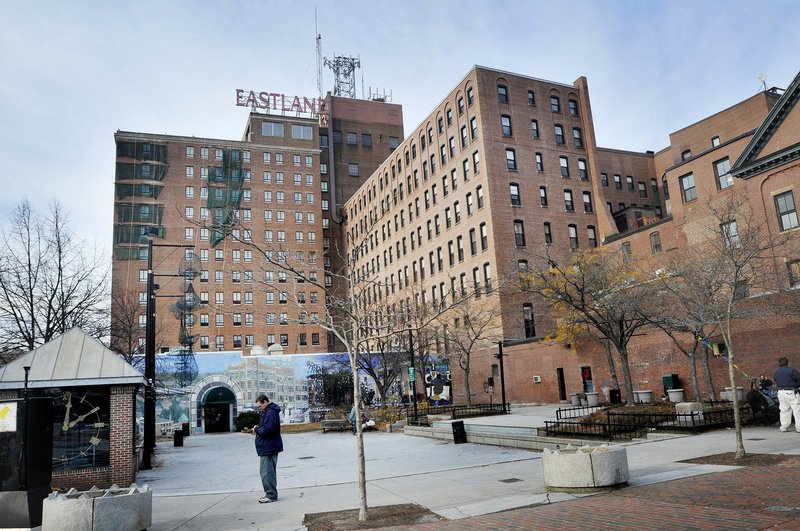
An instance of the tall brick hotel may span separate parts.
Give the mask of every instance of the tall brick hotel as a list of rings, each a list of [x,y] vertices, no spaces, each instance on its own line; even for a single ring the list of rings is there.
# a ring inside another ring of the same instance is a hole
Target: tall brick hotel
[[[596,146],[587,78],[562,84],[477,66],[468,72],[414,130],[405,135],[400,104],[329,95],[312,114],[294,108],[253,105],[241,141],[117,131],[115,190],[113,285],[114,311],[138,316],[131,326],[129,348],[140,348],[144,339],[147,237],[154,238],[153,264],[157,277],[157,338],[162,350],[180,348],[182,336],[196,335],[195,351],[240,351],[245,355],[273,353],[296,354],[336,352],[342,347],[314,322],[326,315],[325,293],[305,280],[315,279],[337,291],[340,274],[376,280],[370,296],[394,313],[407,305],[443,302],[461,292],[480,293],[496,315],[497,337],[522,340],[506,350],[506,386],[510,402],[559,401],[574,392],[608,386],[609,373],[601,347],[588,345],[573,353],[545,337],[552,329],[541,301],[519,292],[492,289],[498,280],[514,274],[547,245],[564,248],[619,247],[640,255],[657,255],[692,245],[691,228],[703,211],[698,206],[711,196],[741,189],[776,233],[795,230],[798,225],[793,188],[800,183],[800,118],[798,77],[784,90],[768,89],[669,135],[669,145],[656,152],[639,153]],[[631,345],[632,372],[638,385],[658,389],[665,373],[689,380],[686,359],[666,338],[654,333],[635,339]],[[768,329],[742,331],[740,344],[755,372],[764,372],[800,338],[796,320],[774,320]],[[474,354],[472,399],[489,402],[480,384],[498,372],[494,348]],[[785,285],[800,285],[800,256],[775,257]],[[279,267],[270,268],[248,242],[274,253],[272,260],[292,262],[301,274],[287,274]],[[454,401],[466,401],[462,373],[452,370]],[[448,355],[444,322],[431,349],[439,355]],[[176,301],[200,301],[190,312],[175,312]],[[189,265],[199,273],[190,285],[181,275]],[[723,377],[724,363],[711,368]]]

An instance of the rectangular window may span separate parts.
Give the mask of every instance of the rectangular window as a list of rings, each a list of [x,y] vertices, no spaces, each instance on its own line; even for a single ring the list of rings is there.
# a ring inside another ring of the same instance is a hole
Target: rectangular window
[[[560,101],[558,96],[552,96],[550,97],[551,105],[551,111],[555,113],[560,113]]]
[[[735,220],[725,223],[721,224],[721,228],[723,236],[725,239],[726,246],[729,248],[738,248],[740,245],[740,241],[737,224]]]
[[[539,139],[540,137],[538,122],[537,120],[531,120],[531,127],[532,137],[535,139]]]
[[[568,162],[568,157],[564,156],[560,156],[559,158],[560,160],[560,164],[561,176],[564,177],[570,177]]]
[[[294,124],[291,126],[292,130],[292,139],[313,140],[313,129],[311,126],[301,125],[296,125]]]
[[[570,224],[568,227],[568,232],[570,243],[570,247],[574,250],[579,248],[579,243],[577,229],[575,225]]]
[[[506,115],[501,115],[501,132],[503,136],[512,136],[512,131],[511,120],[510,116]]]
[[[560,125],[556,124],[554,127],[555,135],[557,144],[561,145],[565,144],[565,139],[563,129],[564,128]]]
[[[358,143],[358,137],[357,133],[353,132],[348,132],[347,135],[347,144],[350,145],[357,145]]]
[[[574,144],[576,148],[581,148],[583,147],[583,143],[581,129],[579,128],[573,128],[573,134]]]
[[[497,85],[498,98],[501,103],[508,103],[509,101],[508,92],[508,88],[504,85]]]
[[[542,207],[547,207],[548,203],[547,190],[545,186],[540,186],[540,203]]]
[[[614,178],[615,188],[617,189],[621,189],[622,187],[621,176],[618,174],[614,174]]]
[[[284,137],[284,126],[282,123],[266,121],[262,121],[262,136],[271,137]]]
[[[651,251],[653,255],[658,254],[662,252],[662,248],[660,234],[659,232],[653,232],[650,236],[651,247]]]
[[[730,167],[731,167],[729,158],[726,158],[714,163],[714,171],[716,176],[718,189],[722,190],[733,185],[733,178],[730,172]]]
[[[510,183],[510,192],[511,204],[514,206],[521,206],[521,201],[520,196],[519,185],[516,183]]]
[[[682,194],[684,203],[687,203],[696,199],[697,199],[697,192],[694,177],[692,173],[686,175],[679,178],[681,189]]]
[[[792,190],[775,196],[775,200],[776,208],[780,225],[781,231],[786,231],[798,227],[799,224]]]
[[[541,153],[536,153],[535,155],[535,159],[536,167],[538,172],[543,172],[544,170],[543,161],[543,157]]]
[[[583,197],[584,209],[586,213],[590,213],[593,212],[593,209],[591,197],[591,192],[585,190],[582,194]]]
[[[638,188],[639,197],[643,198],[647,198],[648,197],[646,183],[641,181],[637,182]]]
[[[626,176],[626,180],[627,188],[629,191],[633,191],[634,189],[633,177],[631,176]]]
[[[534,91],[530,90],[527,93],[529,106],[530,105],[535,106],[535,96]]]
[[[516,160],[515,155],[515,150],[511,148],[506,148],[506,154],[507,170],[516,170],[517,168]]]
[[[535,327],[534,320],[533,307],[531,303],[523,303],[523,313],[524,333],[526,338],[532,338],[536,337]]]
[[[525,246],[524,224],[522,220],[514,220],[514,230],[515,242],[516,246],[521,247]]]
[[[550,244],[553,242],[551,227],[550,223],[545,221],[544,226],[544,237],[545,243]]]
[[[565,207],[566,211],[570,212],[574,211],[573,195],[572,194],[571,190],[568,189],[564,191]]]
[[[581,180],[588,180],[589,176],[588,177],[588,172],[586,160],[582,159],[579,159],[578,162],[579,175]]]

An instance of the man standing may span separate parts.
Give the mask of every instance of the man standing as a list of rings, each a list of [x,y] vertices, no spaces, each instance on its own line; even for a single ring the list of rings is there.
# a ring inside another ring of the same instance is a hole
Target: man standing
[[[259,499],[259,503],[270,503],[278,500],[276,468],[279,452],[283,451],[282,439],[280,433],[280,407],[270,401],[266,395],[260,394],[256,401],[257,406],[261,412],[261,417],[258,424],[252,428],[256,436],[255,443],[257,453],[260,458],[260,473],[265,494]]]
[[[792,414],[794,415],[795,427],[796,431],[800,434],[800,397],[798,394],[798,388],[800,388],[800,373],[796,370],[788,365],[788,360],[785,356],[778,359],[779,365],[774,374],[774,381],[778,388],[778,398],[780,409],[780,431],[787,432],[791,424]]]

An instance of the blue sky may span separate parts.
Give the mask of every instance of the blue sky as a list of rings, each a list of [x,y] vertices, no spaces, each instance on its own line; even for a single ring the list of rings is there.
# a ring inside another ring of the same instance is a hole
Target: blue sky
[[[315,7],[324,56],[343,55],[361,56],[357,84],[391,91],[394,103],[403,104],[406,131],[411,131],[475,64],[565,83],[587,76],[598,145],[635,151],[656,150],[666,147],[669,133],[755,94],[760,89],[759,74],[766,73],[768,86],[786,87],[800,69],[800,10],[795,0],[653,1],[426,0],[409,2],[327,1],[55,1],[24,2],[5,0],[0,18],[0,223],[6,228],[10,212],[26,197],[41,211],[54,196],[62,202],[79,237],[111,256],[115,130],[123,130],[239,140],[249,111],[234,104],[235,88],[316,96]],[[323,70],[323,90],[332,89],[333,73]]]

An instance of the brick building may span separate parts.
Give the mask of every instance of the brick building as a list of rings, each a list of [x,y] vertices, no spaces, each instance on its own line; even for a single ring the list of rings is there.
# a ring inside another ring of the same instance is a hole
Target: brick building
[[[118,131],[115,135],[117,150],[116,160],[112,288],[115,348],[126,353],[144,347],[148,231],[154,232],[153,268],[159,289],[156,299],[157,343],[162,351],[185,348],[187,337],[195,336],[194,350],[234,350],[263,353],[270,347],[281,347],[285,354],[326,352],[335,346],[314,321],[325,314],[325,294],[304,280],[334,281],[326,272],[336,268],[334,247],[340,221],[338,207],[390,152],[403,135],[401,107],[389,103],[328,96],[323,119],[303,117],[302,113],[250,113],[242,141]],[[266,263],[265,258],[304,265],[292,275]],[[176,303],[184,300],[191,310],[176,317]],[[197,277],[181,276],[187,268],[197,270]],[[135,319],[120,318],[131,314]]]
[[[565,400],[570,392],[607,389],[611,382],[602,345],[581,344],[572,352],[544,338],[553,327],[541,302],[515,290],[493,290],[497,278],[511,278],[548,245],[566,247],[625,246],[628,253],[653,257],[655,263],[670,252],[702,243],[692,236],[692,227],[705,217],[694,198],[745,186],[752,203],[761,204],[778,232],[777,223],[797,224],[791,187],[797,178],[796,168],[787,164],[797,139],[794,105],[795,82],[779,101],[779,90],[768,90],[670,135],[670,146],[658,152],[636,153],[596,147],[587,80],[581,77],[570,86],[475,66],[353,196],[345,206],[349,218],[348,245],[354,262],[353,278],[379,286],[370,295],[393,314],[411,316],[426,306],[440,307],[462,295],[472,294],[494,312],[495,337],[519,343],[505,350],[507,400],[514,402]],[[689,380],[685,356],[663,335],[652,332],[631,341],[631,365],[635,386],[660,390],[663,376],[676,374],[684,383]],[[756,372],[769,371],[779,352],[799,339],[792,318],[738,324],[739,351],[759,353],[751,359]],[[470,386],[475,400],[498,400],[497,390],[481,384],[498,377],[497,346],[474,351]],[[448,356],[448,340],[461,324],[451,321],[437,323],[428,352]],[[749,174],[729,171],[739,157],[765,156],[770,164],[751,162],[747,168],[770,168],[754,185]],[[465,401],[463,373],[452,365],[454,401]],[[799,278],[797,261],[787,256],[783,276]],[[716,360],[712,368],[721,387],[726,366]],[[774,145],[782,155],[774,160],[752,146],[762,149]]]

